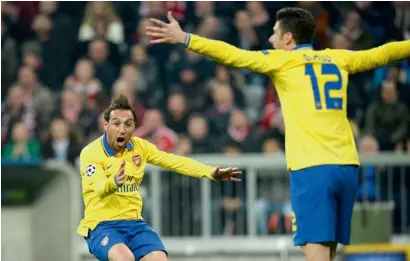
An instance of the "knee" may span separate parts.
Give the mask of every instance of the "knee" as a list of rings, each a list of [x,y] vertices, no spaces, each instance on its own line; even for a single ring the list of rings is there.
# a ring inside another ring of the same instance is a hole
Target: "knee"
[[[110,249],[108,254],[109,260],[110,261],[135,261],[134,255],[133,254],[127,246],[123,244],[118,244],[116,245],[115,245]]]

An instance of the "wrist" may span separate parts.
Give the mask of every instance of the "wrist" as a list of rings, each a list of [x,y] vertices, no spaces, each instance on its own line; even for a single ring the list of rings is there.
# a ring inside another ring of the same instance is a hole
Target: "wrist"
[[[184,32],[184,39],[183,37],[184,41],[182,42],[184,45],[186,49],[189,45],[191,38],[191,34],[187,33]]]
[[[120,187],[121,186],[118,181],[117,178],[116,174],[114,177],[114,181],[117,187]]]

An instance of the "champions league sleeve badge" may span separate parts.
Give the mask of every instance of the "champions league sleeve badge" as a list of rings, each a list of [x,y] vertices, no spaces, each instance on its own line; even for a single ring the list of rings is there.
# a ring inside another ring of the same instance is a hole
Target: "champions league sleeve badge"
[[[88,165],[85,171],[86,176],[91,177],[95,174],[96,170],[96,166],[92,165]]]

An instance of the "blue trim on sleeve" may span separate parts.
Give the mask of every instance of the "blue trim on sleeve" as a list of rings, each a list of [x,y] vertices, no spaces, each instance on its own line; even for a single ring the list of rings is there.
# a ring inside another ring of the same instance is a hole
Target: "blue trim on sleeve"
[[[304,48],[313,49],[313,46],[310,44],[302,44],[297,46],[292,50],[296,50]]]
[[[268,50],[262,50],[262,53],[266,55],[270,54],[269,53]]]
[[[115,156],[117,154],[110,146],[108,142],[107,134],[104,134],[102,138],[103,147],[105,152],[108,156]],[[126,145],[126,149],[131,150],[133,149],[133,145],[130,140]]]

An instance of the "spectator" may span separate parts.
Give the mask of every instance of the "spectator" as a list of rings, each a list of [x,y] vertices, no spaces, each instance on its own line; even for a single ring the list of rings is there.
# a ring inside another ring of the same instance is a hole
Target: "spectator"
[[[189,137],[185,136],[181,136],[180,138],[179,136],[179,141],[176,149],[174,153],[178,155],[185,156],[190,155],[192,152],[192,142]]]
[[[97,34],[97,24],[100,22],[107,26],[106,34],[105,35],[105,39],[113,43],[118,44],[122,44],[124,41],[124,29],[120,18],[118,17],[110,3],[108,2],[94,1],[96,2],[89,2],[86,7],[84,19],[79,31],[79,40],[84,42],[94,39]]]
[[[41,55],[41,47],[37,42],[33,41],[24,44],[22,48],[22,62],[23,66],[29,67],[31,69],[39,75],[41,80],[44,76],[42,72],[43,66],[43,61]]]
[[[241,10],[243,11],[238,11],[235,16],[234,24],[236,29],[238,32],[238,38],[239,36],[238,43],[236,44],[240,49],[255,50],[260,49],[259,47],[260,41],[252,24],[251,19],[251,18],[248,12]]]
[[[268,138],[264,140],[262,144],[262,152],[265,154],[269,155],[269,156],[277,154],[283,154],[283,150],[282,146],[278,141],[278,140],[272,138]]]
[[[128,97],[129,102],[133,107],[136,113],[136,125],[139,126],[142,124],[143,119],[145,111],[145,107],[143,103],[138,96],[138,93],[136,88],[131,85],[128,81],[119,79],[121,80],[116,81],[113,87],[113,91],[112,96],[114,97],[118,97],[119,95],[123,95],[127,97]]]
[[[376,175],[377,167],[369,165],[370,166],[364,166],[360,168],[360,184],[358,196],[357,200],[362,201],[375,201],[377,196],[379,193],[378,188],[376,182]],[[374,137],[368,136],[364,136],[359,143],[359,152],[362,154],[371,154],[369,155],[375,154],[379,152],[379,145]]]
[[[67,78],[65,84],[65,88],[70,89],[78,93],[85,98],[84,100],[95,98],[102,90],[101,84],[99,80],[95,76],[94,66],[92,62],[88,59],[79,59],[76,64],[74,74]]]
[[[374,46],[374,41],[369,33],[368,34],[362,25],[362,21],[359,14],[355,11],[349,11],[346,15],[345,22],[340,29],[340,33],[342,33],[352,44],[352,50],[363,50],[368,49]]]
[[[270,129],[265,135],[265,139],[274,139],[280,146],[283,150],[285,147],[285,125],[282,112],[283,111],[279,110],[274,114],[275,115],[270,117],[270,121],[269,123]]]
[[[8,89],[11,85],[16,73],[17,67],[17,48],[15,40],[11,36],[9,32],[9,28],[2,18],[1,31],[1,63],[2,71],[1,75],[2,93],[2,101],[6,94]]]
[[[272,34],[272,26],[273,22],[270,17],[269,13],[265,7],[263,2],[253,1],[249,1],[251,2],[246,2],[246,9],[250,17],[253,27],[258,38],[259,44],[259,49],[269,49],[272,47],[268,41],[265,41],[266,36]]]
[[[154,97],[158,97],[162,96],[162,92],[159,77],[158,67],[156,62],[153,58],[148,55],[147,50],[145,46],[141,44],[137,44],[132,47],[131,52],[130,62],[138,69],[139,73],[139,92],[143,95],[148,99],[152,100]]]
[[[245,96],[243,88],[245,83],[243,76],[239,73],[235,71],[229,71],[225,66],[219,65],[216,68],[214,76],[209,82],[209,85],[211,89],[215,88],[219,85],[227,85],[232,88],[233,94],[234,92],[235,102],[240,108],[246,108],[245,100]]]
[[[19,161],[30,160],[38,160],[41,158],[40,149],[38,142],[34,139],[30,139],[28,131],[23,122],[18,122],[13,126],[12,131],[12,140],[5,145],[2,155],[2,159],[9,160]]]
[[[398,93],[396,83],[387,80],[382,83],[381,94],[381,102],[374,102],[368,109],[366,120],[366,128],[368,133],[376,138],[380,145],[380,150],[393,150],[407,136],[408,111],[405,105],[398,100]]]
[[[54,100],[54,95],[47,87],[43,85],[39,82],[35,73],[31,68],[27,67],[21,67],[18,72],[18,79],[17,84],[23,88],[24,92],[24,103],[29,106],[33,108],[37,117],[39,121],[38,124],[43,127],[46,126],[53,110]]]
[[[2,119],[1,124],[2,132],[2,144],[8,143],[11,136],[13,126],[19,122],[23,123],[26,127],[30,137],[35,137],[35,129],[36,125],[35,112],[34,110],[24,103],[24,89],[20,86],[15,86],[10,89],[2,111]]]
[[[260,151],[261,143],[260,134],[250,123],[245,112],[237,109],[232,111],[230,115],[226,133],[228,134],[222,136],[222,141],[219,143],[223,144],[235,142],[240,144],[241,151],[247,153],[251,153]]]
[[[75,41],[75,37],[71,22],[69,17],[62,13],[58,12],[59,6],[59,1],[39,1],[39,13],[48,17],[52,20],[53,26],[53,33],[58,35],[59,38],[63,38],[67,43]]]
[[[46,140],[42,146],[42,154],[45,159],[53,159],[61,161],[69,162],[74,165],[77,158],[81,150],[81,146],[77,141],[70,133],[70,124],[63,119],[57,117],[51,124],[50,131]]]
[[[410,39],[410,3],[405,1],[401,2],[397,1],[398,2],[393,2],[393,4],[395,12],[395,16],[394,23],[396,27],[400,33],[398,34],[400,35],[398,39]]]
[[[206,17],[215,15],[215,2],[209,1],[197,1],[193,2],[193,11],[189,13],[189,15],[186,27],[188,31],[193,32],[199,25],[203,20]]]
[[[233,93],[231,88],[225,85],[220,85],[212,90],[213,103],[214,103],[212,107],[208,110],[206,114],[210,121],[211,133],[217,135],[219,135],[226,132],[231,111],[233,111],[236,107],[234,101]]]
[[[185,96],[181,93],[172,93],[168,98],[167,105],[167,109],[165,115],[166,120],[166,124],[178,134],[186,133],[187,129],[187,123],[189,114],[188,113],[187,102]]]
[[[87,144],[102,136],[105,132],[104,119],[104,113],[101,113],[99,117],[98,116],[97,128],[90,133],[88,139],[86,143]]]
[[[77,93],[72,90],[66,90],[61,93],[60,101],[59,102],[60,106],[56,108],[53,118],[61,118],[65,120],[70,126],[78,142],[82,143],[85,139],[84,135],[90,134],[88,132],[93,129],[89,127],[95,124],[89,124],[95,122],[90,119],[89,113],[84,107],[84,103],[81,95]]]
[[[96,73],[96,77],[103,83],[104,88],[109,89],[112,85],[115,80],[116,74],[115,68],[113,66],[108,60],[109,51],[108,46],[106,41],[102,39],[97,39],[92,41],[89,45],[88,53],[88,57],[91,59],[94,64],[95,69]]]
[[[205,154],[214,152],[214,148],[216,147],[218,142],[209,138],[209,133],[207,120],[203,116],[199,115],[192,115],[188,121],[188,129],[187,127],[188,134],[192,142],[192,153],[199,154]]]
[[[206,37],[211,39],[222,40],[225,38],[226,33],[226,29],[220,19],[214,16],[206,16],[199,25],[197,29],[197,34],[203,37]]]
[[[43,63],[42,72],[42,80],[46,85],[55,90],[60,90],[65,79],[71,70],[69,69],[70,63],[70,51],[68,43],[65,38],[56,32],[54,26],[53,21],[47,16],[42,14],[38,14],[33,22],[33,29],[35,33],[35,37],[34,40],[41,46]]]
[[[142,126],[135,131],[134,135],[138,137],[144,138],[150,141],[154,144],[161,150],[168,152],[173,152],[176,148],[178,141],[178,137],[176,133],[172,130],[166,126],[161,112],[159,109],[151,109],[146,111],[144,117],[143,121]]]

